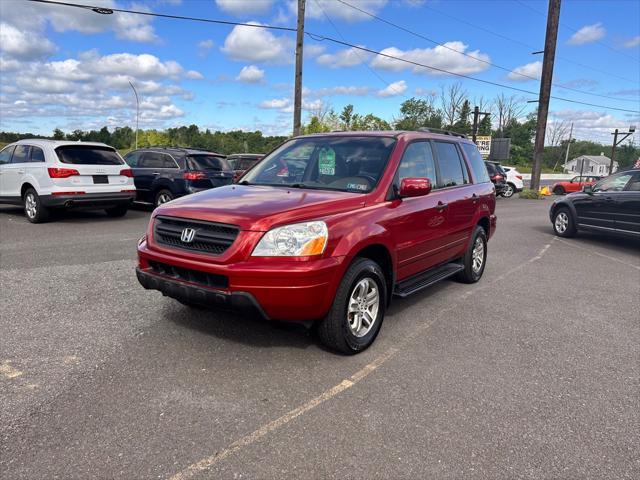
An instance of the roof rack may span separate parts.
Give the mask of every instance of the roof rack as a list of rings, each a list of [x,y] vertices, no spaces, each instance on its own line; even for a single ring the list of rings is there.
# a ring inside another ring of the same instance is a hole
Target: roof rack
[[[467,135],[460,133],[452,131],[434,128],[426,127],[419,127],[418,131],[430,133],[434,133],[446,135],[454,136],[462,138],[468,138]]]

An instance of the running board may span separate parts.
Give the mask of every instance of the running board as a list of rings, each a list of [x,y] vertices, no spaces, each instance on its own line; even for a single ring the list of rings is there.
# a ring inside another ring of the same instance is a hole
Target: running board
[[[396,284],[394,291],[394,295],[403,298],[423,289],[428,287],[457,273],[465,269],[461,263],[453,262],[452,263],[448,263],[422,273],[413,276]]]

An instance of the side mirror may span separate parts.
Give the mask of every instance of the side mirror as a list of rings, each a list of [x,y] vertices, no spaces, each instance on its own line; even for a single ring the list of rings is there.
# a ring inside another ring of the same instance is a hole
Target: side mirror
[[[432,188],[431,181],[427,178],[404,178],[401,182],[399,194],[401,198],[410,197],[416,197],[423,196],[429,194]]]
[[[593,192],[593,185],[589,184],[583,186],[583,192],[588,194],[592,194]]]

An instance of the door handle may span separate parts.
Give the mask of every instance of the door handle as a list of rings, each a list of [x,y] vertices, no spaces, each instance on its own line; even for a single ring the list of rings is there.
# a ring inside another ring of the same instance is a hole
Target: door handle
[[[615,200],[611,197],[605,197],[605,200],[608,202],[612,202]]]
[[[436,207],[436,208],[438,211],[442,211],[448,208],[448,203],[443,203],[439,201]]]
[[[152,175],[157,176],[161,174],[158,172],[153,172]]]
[[[24,174],[25,172],[25,170],[23,169],[21,169],[19,170],[18,171],[19,174]]]
[[[479,198],[477,194],[474,193],[472,196],[472,202],[473,204],[477,204]]]

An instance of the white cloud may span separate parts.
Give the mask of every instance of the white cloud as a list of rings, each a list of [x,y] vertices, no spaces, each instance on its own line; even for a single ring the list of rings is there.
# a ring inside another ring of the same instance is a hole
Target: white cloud
[[[566,109],[558,111],[552,111],[549,113],[551,120],[547,127],[551,129],[550,124],[557,121],[573,122],[574,126],[573,134],[575,139],[596,141],[608,145],[611,143],[611,132],[622,125],[637,124],[640,120],[640,116],[636,115],[626,119],[616,118],[611,114],[599,111],[586,111],[580,110]]]
[[[393,82],[383,89],[378,91],[377,95],[380,97],[390,97],[394,96],[401,95],[407,90],[407,83],[403,80],[399,80],[401,81]]]
[[[529,63],[522,66],[517,67],[508,74],[507,78],[514,81],[529,81],[533,78],[540,78],[542,71],[542,61],[534,61],[536,62]]]
[[[163,62],[156,56],[148,54],[142,54],[138,55],[127,53],[119,53],[101,56],[94,50],[84,53],[79,56],[80,60],[85,64],[85,68],[89,68],[92,72],[104,74],[122,74],[131,76],[137,78],[155,78],[176,77],[183,73],[183,68],[176,62],[171,60]]]
[[[269,11],[273,7],[274,0],[215,0],[217,6],[222,10],[233,15],[240,16],[251,14],[253,15],[258,14],[263,14]]]
[[[639,35],[629,39],[623,43],[623,47],[626,48],[633,48],[639,46],[640,46],[640,35]]]
[[[316,60],[318,64],[331,68],[352,67],[363,63],[367,61],[371,58],[370,54],[352,47],[346,49],[340,50],[334,53],[326,53],[318,56]]]
[[[198,55],[202,57],[206,57],[209,53],[211,49],[215,46],[215,43],[210,39],[200,41],[197,45],[198,49]]]
[[[326,15],[332,20],[338,19],[350,22],[373,20],[371,17],[357,10],[335,0],[313,0],[306,3],[305,17],[315,19],[326,20]],[[376,15],[387,4],[387,0],[349,0],[349,3],[361,9]],[[292,13],[297,13],[297,0],[289,0],[289,8]]]
[[[305,44],[303,50],[305,58],[306,57],[314,58],[321,54],[325,51],[325,46],[317,44]]]
[[[265,72],[261,69],[254,65],[250,65],[242,68],[235,80],[245,83],[253,84],[260,83],[264,81]]]
[[[268,100],[260,102],[258,106],[264,109],[282,109],[287,107],[291,105],[291,99],[284,97],[284,98]]]
[[[338,95],[359,96],[363,96],[367,95],[371,92],[371,88],[366,86],[335,86],[333,87],[326,87],[318,89],[312,90],[303,90],[303,94],[312,97],[321,97]]]
[[[221,50],[227,55],[235,60],[254,62],[263,62],[277,64],[289,64],[293,62],[294,54],[294,44],[291,38],[284,36],[276,36],[264,29],[246,26],[236,26],[227,37]],[[254,25],[261,25],[257,22],[247,22]]]
[[[40,58],[52,53],[56,50],[54,44],[47,39],[42,37],[23,32],[8,23],[2,22],[0,25],[0,51],[13,58],[26,60]]]
[[[381,53],[414,62],[459,74],[472,74],[488,69],[489,56],[477,50],[467,52],[467,45],[459,41],[452,41],[432,48],[403,51],[395,47],[385,48]],[[381,56],[375,56],[371,62],[372,67],[386,70],[397,71],[412,69],[414,73],[420,73],[434,75],[447,75],[447,73],[412,65],[405,62]],[[475,58],[471,58],[457,52],[463,52]]]
[[[567,43],[571,45],[581,45],[595,42],[601,39],[606,35],[606,31],[601,22],[592,25],[588,25],[581,28],[575,33],[571,36]]]
[[[185,77],[189,79],[196,80],[200,80],[204,79],[204,76],[199,72],[194,70],[190,70],[186,72]]]

